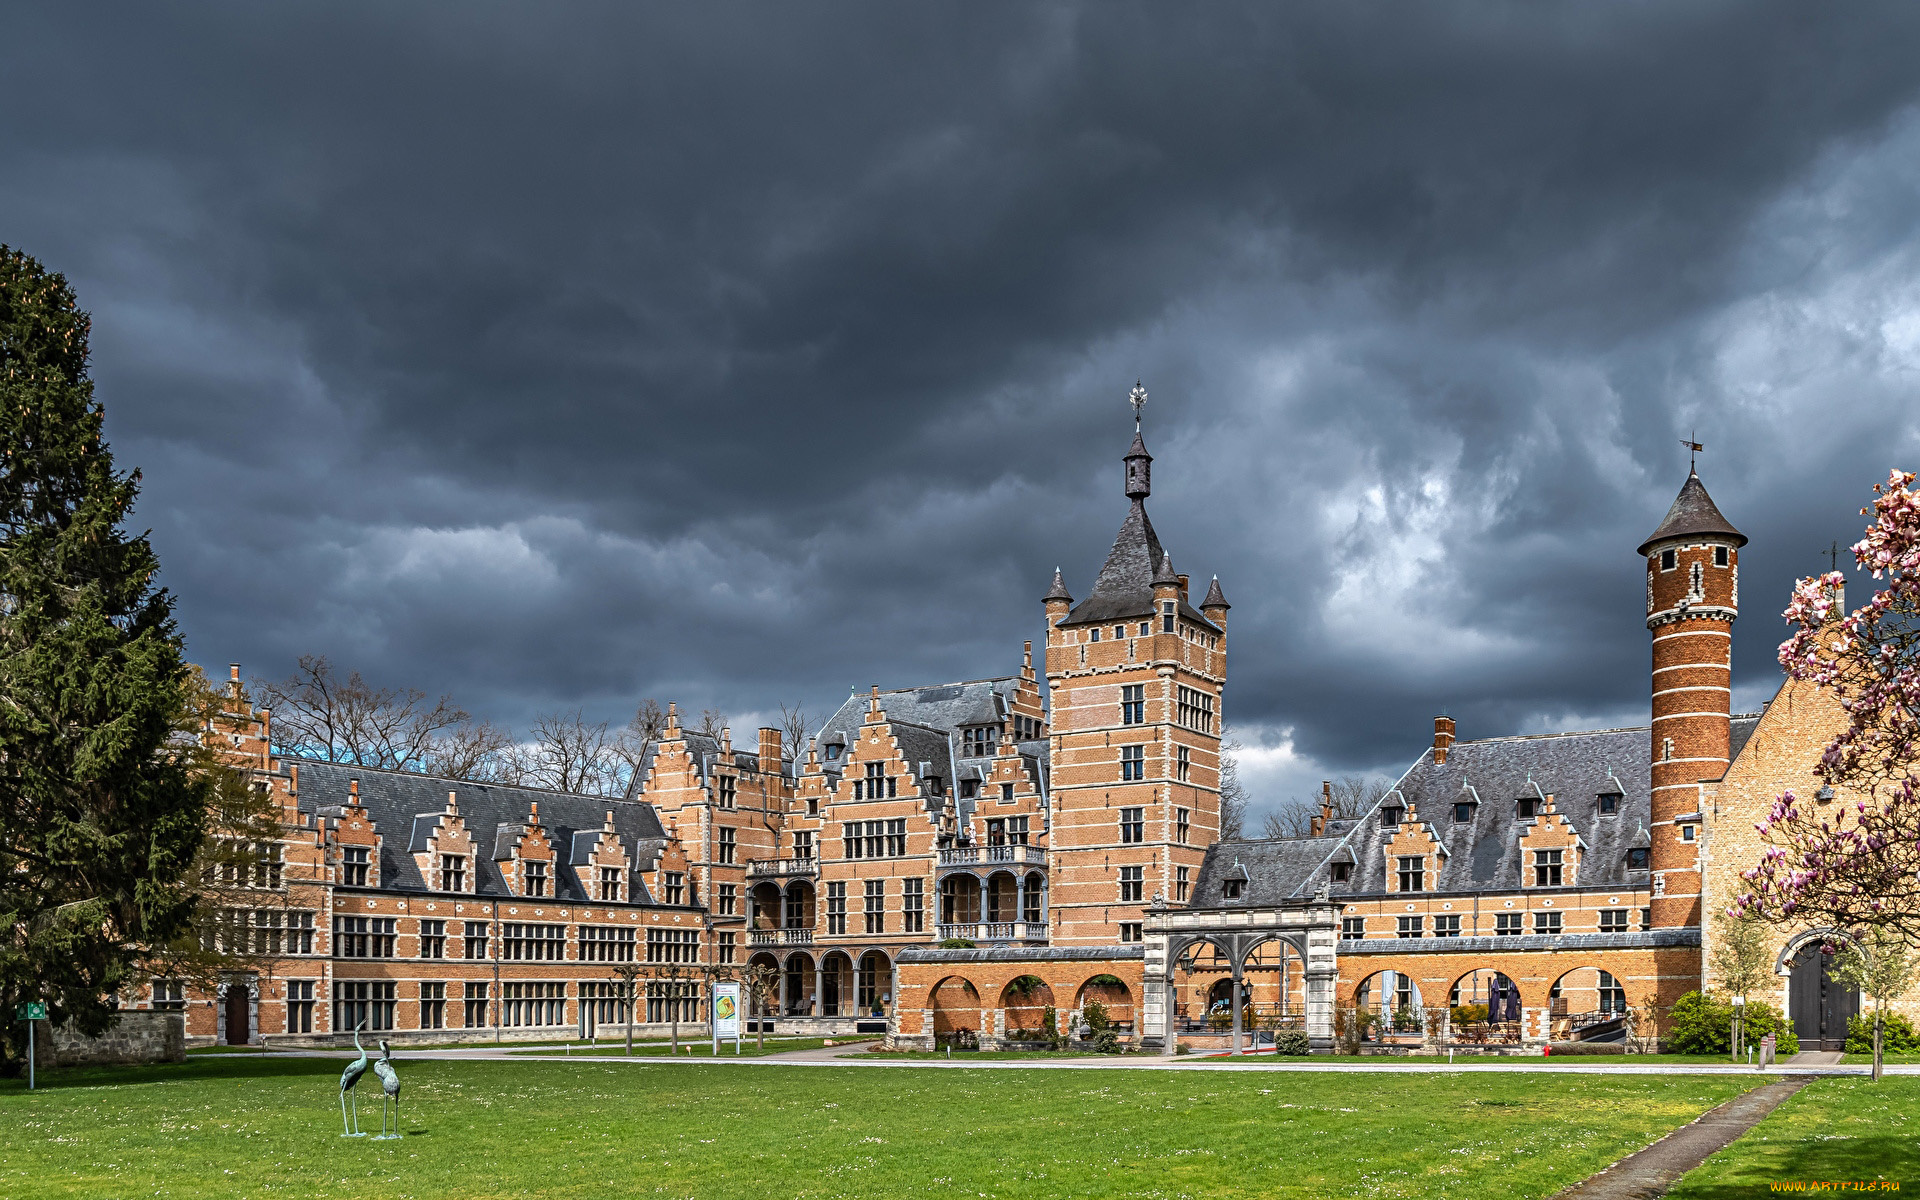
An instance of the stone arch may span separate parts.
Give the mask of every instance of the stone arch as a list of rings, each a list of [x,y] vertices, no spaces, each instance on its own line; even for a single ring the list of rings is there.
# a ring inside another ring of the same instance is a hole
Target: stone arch
[[[1017,876],[1010,870],[995,870],[987,876],[983,885],[983,910],[982,919],[990,923],[1009,923],[1019,919],[1017,908],[1020,888]]]
[[[1608,1016],[1626,1013],[1627,1001],[1624,986],[1616,975],[1600,967],[1579,966],[1562,973],[1551,986],[1548,997],[1553,1016],[1575,1017],[1587,1014],[1600,1014]]]
[[[837,949],[825,953],[821,958],[818,969],[821,1014],[825,1016],[854,1016],[855,990],[855,975],[854,960],[846,951]]]
[[[1133,996],[1126,984],[1115,975],[1101,973],[1091,977],[1081,984],[1076,994],[1075,1009],[1083,1011],[1090,1002],[1098,1002],[1106,1008],[1109,1020],[1115,1025],[1131,1031],[1135,1018]]]
[[[780,991],[781,1004],[780,1013],[787,1016],[811,1015],[817,994],[816,966],[812,954],[797,950],[787,954],[781,966],[782,975]]]
[[[855,995],[856,1015],[864,1016],[883,1015],[891,1009],[893,988],[891,959],[885,951],[878,949],[868,949],[855,960]]]
[[[1005,1025],[1009,1037],[1016,1031],[1040,1031],[1043,1035],[1046,1010],[1056,1007],[1052,989],[1040,976],[1028,974],[1019,976],[1008,982],[1001,991],[998,1003],[1005,1013]]]
[[[1200,934],[1168,947],[1168,980],[1171,986],[1173,1020],[1182,1030],[1193,1031],[1206,1028],[1218,997],[1230,995],[1230,990],[1221,991],[1232,972],[1232,952],[1226,942]]]
[[[1485,1005],[1488,1013],[1477,1021],[1463,1022],[1476,1025],[1501,1025],[1522,1020],[1524,1004],[1518,983],[1501,971],[1487,966],[1468,971],[1456,979],[1449,989],[1448,1003],[1455,1010]],[[1463,1023],[1460,1014],[1456,1014],[1456,1024]]]
[[[745,988],[749,1016],[771,1016],[780,1008],[780,998],[783,982],[776,982],[769,993],[764,998]],[[747,966],[773,970],[777,981],[781,970],[781,962],[775,954],[764,950],[750,955]]]
[[[933,1031],[936,1041],[945,1038],[950,1039],[957,1033],[964,1031],[977,1035],[981,1031],[982,1013],[979,993],[972,983],[963,977],[955,975],[942,978],[929,992],[929,1000],[933,1018]]]
[[[1355,1008],[1371,1017],[1370,1031],[1374,1034],[1410,1034],[1423,1032],[1426,1001],[1414,977],[1404,972],[1386,969],[1369,974],[1357,984],[1354,994]]]
[[[749,925],[752,930],[773,930],[779,928],[782,910],[782,894],[778,885],[770,881],[764,881],[748,889]]]
[[[1247,998],[1260,1014],[1300,1014],[1304,1012],[1306,992],[1306,957],[1294,938],[1276,935],[1258,940],[1247,949],[1242,971]]]
[[[1788,938],[1777,955],[1774,973],[1781,976],[1790,976],[1795,962],[1810,943],[1817,941],[1838,944],[1852,940],[1844,931],[1824,927],[1800,932]]]

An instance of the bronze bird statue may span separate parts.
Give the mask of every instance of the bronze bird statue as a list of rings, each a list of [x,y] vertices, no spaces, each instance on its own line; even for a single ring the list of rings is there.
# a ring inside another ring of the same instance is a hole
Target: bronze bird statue
[[[397,1138],[401,1136],[399,1125],[401,1084],[392,1063],[388,1040],[383,1039],[379,1042],[383,1055],[373,1063],[374,1070],[381,1082],[384,1093],[382,1112],[382,1133],[378,1139]],[[387,1123],[387,1099],[393,1102],[393,1131],[389,1134]]]
[[[354,1044],[361,1054],[358,1059],[348,1064],[342,1074],[339,1085],[343,1124],[343,1137],[366,1136],[358,1130],[357,1110],[357,1096],[353,1097],[352,1124],[348,1125],[348,1093],[354,1089],[368,1068],[369,1062],[366,1050],[361,1044],[358,1034],[365,1024],[364,1020],[353,1032]]]

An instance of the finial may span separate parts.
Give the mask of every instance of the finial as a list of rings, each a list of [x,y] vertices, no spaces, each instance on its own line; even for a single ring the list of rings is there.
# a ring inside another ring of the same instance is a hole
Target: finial
[[[1705,447],[1694,439],[1691,431],[1688,439],[1681,439],[1683,444],[1689,447],[1690,453],[1689,469],[1691,474],[1695,473],[1697,453],[1704,451]]]
[[[1132,406],[1135,414],[1136,424],[1136,432],[1140,431],[1141,425],[1141,411],[1148,397],[1148,392],[1142,385],[1142,381],[1138,380],[1129,395],[1129,402]]]

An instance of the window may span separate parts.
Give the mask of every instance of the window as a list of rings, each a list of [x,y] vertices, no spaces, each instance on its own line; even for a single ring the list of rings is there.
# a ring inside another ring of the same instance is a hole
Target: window
[[[463,1028],[482,1028],[488,1025],[488,1000],[490,984],[484,982],[466,982],[464,992]]]
[[[253,951],[259,954],[313,954],[313,939],[315,924],[315,914],[311,912],[264,909],[253,911]]]
[[[1044,884],[1039,874],[1028,874],[1026,881],[1026,886],[1022,897],[1024,908],[1020,918],[1031,924],[1038,924],[1042,922],[1042,898]]]
[[[546,862],[536,860],[524,862],[524,877],[525,887],[524,894],[531,897],[546,897],[548,879]]]
[[[1144,637],[1151,635],[1151,623],[1145,621],[1138,623],[1137,636]]]
[[[1606,971],[1598,971],[1598,1011],[1602,1013],[1625,1013],[1627,1009],[1624,990],[1616,978]]]
[[[1126,725],[1144,724],[1144,685],[1124,685],[1121,690],[1122,696],[1120,708],[1121,724]]]
[[[1180,844],[1187,844],[1190,836],[1190,810],[1179,806],[1175,811],[1175,840]]]
[[[1000,788],[1001,792],[1000,803],[1005,804],[1010,804],[1014,802],[1015,798],[1015,785],[1012,783],[1001,783]]]
[[[720,864],[733,865],[736,860],[736,843],[737,831],[730,827],[721,827],[718,832],[718,855]]]
[[[561,982],[508,982],[503,985],[502,1008],[502,1025],[512,1027],[565,1025],[565,984]]]
[[[686,903],[686,875],[681,872],[664,872],[664,902],[668,905],[680,905]]]
[[[970,799],[976,797],[978,790],[978,781],[974,779],[960,780],[960,799]]]
[[[1190,891],[1190,869],[1185,866],[1176,867],[1175,890],[1175,902],[1184,903],[1189,899]]]
[[[424,1029],[445,1029],[445,982],[422,982],[420,986],[420,1017],[419,1028]]]
[[[1348,862],[1336,862],[1331,865],[1331,878],[1333,882],[1345,882],[1350,881],[1352,864]]]
[[[903,857],[907,854],[906,841],[906,818],[899,818],[886,821],[886,854],[891,857]],[[1025,841],[1024,833],[1025,819],[1021,819],[1022,833],[1021,842]]]
[[[897,793],[897,778],[886,774],[886,763],[870,762],[865,765],[865,778],[854,782],[853,800],[865,799],[870,800],[894,797]]]
[[[1190,758],[1190,748],[1184,745],[1176,748],[1176,777],[1179,782],[1190,782],[1191,763]]]
[[[817,795],[809,795],[806,799],[806,812],[808,816],[817,816],[819,809],[819,799]]]
[[[659,1023],[674,1019],[682,1021],[698,1020],[699,998],[697,993],[698,985],[681,981],[648,983],[646,994],[646,1021]]]
[[[1526,797],[1516,800],[1516,819],[1533,819],[1536,815],[1537,797]]]
[[[1434,926],[1434,937],[1439,938],[1460,937],[1460,915],[1452,915],[1439,915],[1435,917]]]
[[[152,986],[152,1007],[157,1010],[183,1010],[186,1005],[183,982],[179,980],[155,979]]]
[[[962,730],[963,747],[963,757],[982,757],[991,756],[996,752],[999,727],[990,725],[968,726]]]
[[[1144,868],[1139,866],[1121,867],[1119,873],[1119,900],[1124,903],[1138,903],[1143,899],[1144,879]]]
[[[1222,894],[1224,899],[1232,900],[1242,898],[1245,880],[1236,877],[1223,880]]]
[[[441,959],[445,957],[446,925],[445,920],[420,920],[419,957],[423,959]]]
[[[636,930],[632,927],[581,925],[579,929],[579,960],[589,962],[633,962],[635,957],[637,938]]]
[[[1618,793],[1603,793],[1598,796],[1597,810],[1601,814],[1617,814],[1622,796]]]
[[[1404,808],[1397,806],[1384,806],[1381,810],[1381,827],[1394,827],[1401,823],[1404,813]]]
[[[1117,625],[1113,627],[1113,635],[1114,640],[1121,640],[1125,638],[1125,625]]]
[[[1136,922],[1120,922],[1118,941],[1122,943],[1137,943],[1143,941],[1143,924]]]
[[[508,961],[563,961],[565,957],[565,925],[559,924],[507,922],[502,925],[501,958]]]
[[[1550,850],[1538,850],[1534,852],[1534,886],[1539,887],[1557,887],[1562,885],[1562,861],[1563,851],[1556,849]]]
[[[1176,607],[1176,601],[1161,601],[1161,621],[1163,633],[1175,633]]]
[[[902,881],[902,928],[904,932],[913,933],[924,932],[924,878],[912,877]]]
[[[465,856],[444,854],[440,856],[440,889],[444,891],[457,892],[465,892]]]
[[[828,882],[827,887],[827,935],[844,935],[847,930],[846,882]]]
[[[826,757],[828,761],[834,761],[838,759],[843,749],[842,744],[836,742],[827,744],[826,751]]]
[[[1397,937],[1403,939],[1419,938],[1423,936],[1423,926],[1424,918],[1419,916],[1402,916],[1397,919]]]
[[[1671,549],[1661,551],[1659,561],[1662,572],[1674,570],[1677,565],[1677,552]]]
[[[1474,804],[1470,802],[1458,802],[1453,805],[1453,821],[1463,823],[1472,821],[1474,814]]]
[[[578,984],[581,1020],[593,1026],[610,1025],[625,1021],[628,1007],[625,1002],[626,986],[625,982],[593,982],[583,981]]]
[[[737,944],[735,931],[725,931],[718,934],[718,954],[720,963],[732,963],[736,961]]]
[[[1041,737],[1041,721],[1036,718],[1016,714],[1012,717],[1014,728],[1014,736],[1017,741],[1026,741],[1035,740]]]
[[[282,885],[283,849],[278,842],[259,842],[237,839],[219,839],[214,862],[203,871],[202,880],[210,885],[216,882],[229,887],[278,889]]]
[[[377,918],[336,916],[334,927],[334,956],[362,958],[373,957],[392,958],[395,953],[396,930],[397,922],[395,918]]]
[[[869,934],[881,933],[885,931],[884,893],[885,881],[881,879],[869,879],[864,881],[863,915],[865,932]]]
[[[333,989],[333,1005],[334,1027],[340,1033],[362,1027],[372,1031],[394,1030],[397,1004],[397,983],[390,981],[335,981]]]
[[[620,902],[622,893],[621,868],[603,866],[598,869],[598,899],[603,902]],[[670,899],[668,903],[675,903]]]
[[[1101,640],[1102,630],[1098,627],[1094,627],[1089,630],[1089,641],[1096,643]]]
[[[1724,546],[1716,546],[1714,549],[1714,565],[1717,567],[1725,567],[1729,565],[1729,549]]]
[[[1690,593],[1697,597],[1701,595],[1703,590],[1703,568],[1699,562],[1694,562],[1690,568]]]
[[[1138,781],[1144,779],[1144,745],[1136,744],[1121,747],[1121,781]]]
[[[1645,848],[1633,848],[1628,850],[1626,860],[1626,870],[1649,870],[1649,850]]]
[[[1144,809],[1138,806],[1119,809],[1119,825],[1120,841],[1124,844],[1139,843],[1144,841]]]
[[[815,856],[815,835],[813,831],[801,830],[793,833],[794,858],[802,860],[812,860]]]
[[[1538,911],[1533,914],[1534,924],[1533,933],[1538,934],[1558,934],[1562,932],[1562,914],[1558,911]]]
[[[1641,931],[1646,931],[1651,929],[1651,909],[1642,907],[1639,911],[1640,913],[1640,922],[1639,927]]]
[[[1365,917],[1343,917],[1341,921],[1340,939],[1345,940],[1355,940],[1365,938]]]
[[[725,809],[735,809],[737,805],[737,777],[730,775],[721,775],[716,777],[718,807]]]
[[[342,868],[342,883],[346,886],[363,887],[368,886],[370,866],[369,861],[369,849],[365,847],[344,847],[343,851]]]
[[[1417,892],[1424,891],[1424,856],[1401,856],[1397,858],[1398,891],[1403,892]]]
[[[1603,933],[1623,933],[1628,930],[1627,909],[1602,909],[1599,914],[1599,930]]]
[[[1183,726],[1204,733],[1213,732],[1214,697],[1200,690],[1182,686],[1178,690],[1177,720]]]
[[[718,884],[718,915],[729,916],[737,915],[737,885],[729,883]]]
[[[315,980],[289,980],[286,984],[287,990],[286,1013],[286,1033],[311,1033],[313,1029],[313,1016],[315,1004]]]
[[[886,820],[852,821],[843,824],[843,855],[848,859],[867,858],[898,857],[906,855],[906,818]]]
[[[1696,837],[1696,827],[1690,824],[1681,826],[1681,834],[1683,842],[1693,842]]]
[[[1496,936],[1509,936],[1518,935],[1523,932],[1522,923],[1522,914],[1511,912],[1496,914],[1496,925],[1495,932]]]
[[[647,929],[646,948],[647,962],[651,964],[694,963],[698,961],[698,929],[656,928]]]
[[[466,959],[472,960],[485,959],[487,955],[488,937],[489,930],[487,921],[466,921],[464,925],[464,943],[463,954]]]

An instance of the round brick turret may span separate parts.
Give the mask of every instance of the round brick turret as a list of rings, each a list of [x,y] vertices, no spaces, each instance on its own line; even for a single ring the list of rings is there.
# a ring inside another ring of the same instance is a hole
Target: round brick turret
[[[1654,928],[1701,925],[1700,829],[1700,781],[1721,779],[1730,765],[1731,631],[1738,614],[1738,555],[1747,540],[1719,511],[1696,474],[1690,473],[1664,522],[1640,548],[1647,561],[1647,624],[1652,636],[1651,909]]]

